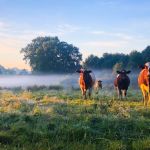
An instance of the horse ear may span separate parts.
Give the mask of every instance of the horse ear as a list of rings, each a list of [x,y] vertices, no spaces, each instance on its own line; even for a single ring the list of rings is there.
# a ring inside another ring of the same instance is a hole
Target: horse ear
[[[128,74],[132,71],[128,70],[130,71],[126,71],[127,75]]]
[[[81,73],[81,70],[76,70],[77,73]]]
[[[121,72],[119,71],[115,71],[118,73],[116,74],[121,74]]]

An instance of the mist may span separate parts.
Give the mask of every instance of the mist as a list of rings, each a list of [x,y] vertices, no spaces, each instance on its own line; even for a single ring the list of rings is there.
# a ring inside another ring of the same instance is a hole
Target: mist
[[[0,78],[0,87],[5,88],[21,87],[24,88],[31,86],[53,86],[57,85],[61,86],[65,88],[79,88],[78,81],[79,75],[78,73],[75,73],[71,74],[59,74],[41,75],[1,75]],[[113,88],[113,82],[116,75],[115,76],[112,72],[112,70],[92,70],[96,78],[96,80],[102,80],[103,87],[106,88]],[[130,87],[138,88],[137,80],[139,72],[138,71],[136,72],[132,72],[128,75],[131,81]]]

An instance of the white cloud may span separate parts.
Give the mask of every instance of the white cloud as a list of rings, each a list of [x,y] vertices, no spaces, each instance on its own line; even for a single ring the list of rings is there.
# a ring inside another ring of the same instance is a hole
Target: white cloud
[[[116,33],[112,32],[109,32],[97,30],[98,31],[91,31],[90,33],[94,35],[105,36],[107,36],[109,38],[110,37],[119,38],[123,40],[130,40],[134,39],[134,37],[130,35],[124,33],[120,33],[114,32]]]
[[[62,35],[70,33],[73,33],[78,31],[82,28],[72,25],[68,24],[61,24],[63,25],[58,25],[56,31],[57,29],[57,33]]]
[[[124,53],[128,53],[132,50],[135,49],[139,50],[140,49],[144,49],[148,44],[150,38],[140,35],[141,36],[127,34],[125,31],[124,33],[118,32],[111,32],[100,30],[90,30],[90,28],[84,27],[79,27],[74,25],[66,24],[62,24],[57,26],[52,29],[54,30],[42,29],[33,29],[29,27],[17,27],[17,26],[2,22],[0,22],[0,53],[1,57],[5,58],[6,60],[2,59],[5,61],[5,65],[7,62],[18,60],[18,64],[19,63],[25,64],[24,63],[20,54],[20,52],[21,48],[25,47],[28,43],[30,43],[32,39],[36,38],[38,36],[57,36],[61,38],[66,40],[68,43],[71,38],[71,43],[75,44],[80,48],[82,53],[83,53],[84,57],[86,57],[91,54],[96,54],[94,55],[102,56],[102,54],[106,52],[111,53],[121,52]],[[77,34],[74,38],[74,33],[79,33]],[[2,60],[1,58],[0,60],[0,64],[2,64]],[[8,57],[5,56],[10,56],[8,60]],[[18,65],[16,62],[16,66]]]
[[[50,31],[49,31],[45,29],[43,30],[33,29],[26,27],[18,27],[15,25],[10,25],[6,23],[2,22],[0,22],[0,64],[1,64],[8,67],[18,66],[24,68],[29,68],[29,66],[27,65],[24,64],[26,63],[22,60],[23,56],[20,53],[21,48],[25,47],[27,44],[31,42],[31,40],[39,36],[57,36],[62,37],[67,34],[76,32],[79,28],[75,26],[67,24],[63,24],[55,27],[54,30]]]
[[[101,57],[103,54],[104,53],[120,53],[129,54],[132,50],[136,50],[141,51],[145,49],[149,44],[150,38],[146,38],[139,37],[131,40],[103,40],[87,41],[83,42],[78,44],[79,48],[80,47],[82,54],[83,52],[83,57],[84,59],[91,54],[93,54]]]
[[[9,24],[5,23],[7,22],[0,21],[0,29],[5,29],[9,27]]]
[[[87,47],[92,50],[103,50],[101,49],[110,50],[111,49],[112,50],[120,48],[125,46],[127,43],[126,41],[91,41],[82,43],[81,44],[82,47]]]
[[[106,34],[106,32],[104,31],[97,30],[99,31],[92,31],[89,33],[96,35],[101,35]]]
[[[12,26],[5,24],[7,23],[1,22],[0,23],[0,39],[3,38],[18,38],[18,40],[29,40],[27,41],[34,39],[32,38],[36,38],[38,36],[61,36],[61,37],[75,32],[79,31],[81,28],[74,25],[66,24],[61,24],[57,26],[52,29],[48,30],[50,29],[34,29],[30,28],[30,29],[27,27],[17,27],[14,25],[10,25]]]

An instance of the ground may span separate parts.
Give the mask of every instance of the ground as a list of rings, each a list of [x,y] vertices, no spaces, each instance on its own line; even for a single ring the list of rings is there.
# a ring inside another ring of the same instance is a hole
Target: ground
[[[129,89],[128,95],[127,99],[122,100],[118,100],[114,90],[108,90],[103,89],[97,96],[95,93],[91,99],[84,100],[82,99],[80,90],[76,89],[63,89],[58,87],[50,88],[39,88],[35,87],[27,90],[17,89],[5,90],[1,90],[0,95],[0,149],[15,150],[87,150],[126,150],[130,149],[137,150],[143,150],[150,149],[150,107],[143,107],[141,92],[138,90]]]

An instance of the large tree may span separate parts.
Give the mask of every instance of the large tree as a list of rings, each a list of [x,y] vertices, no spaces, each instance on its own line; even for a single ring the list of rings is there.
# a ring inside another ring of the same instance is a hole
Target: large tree
[[[24,60],[27,60],[25,61],[30,63],[29,64],[31,67],[33,71],[42,72],[72,72],[76,70],[76,69],[80,67],[80,62],[82,59],[82,55],[79,51],[79,49],[71,44],[69,44],[65,42],[59,40],[58,37],[37,37],[36,39],[32,40],[32,42],[26,46],[27,47],[21,49],[21,53],[24,53]]]

